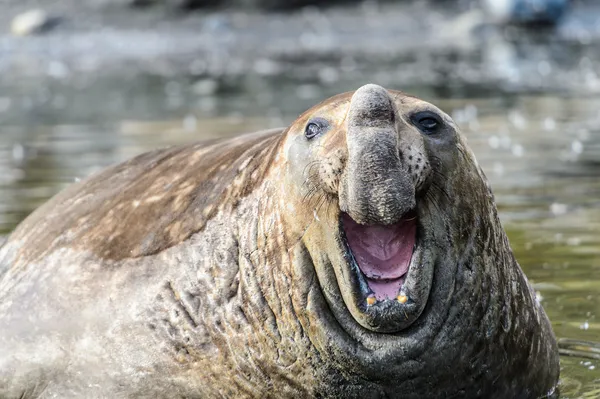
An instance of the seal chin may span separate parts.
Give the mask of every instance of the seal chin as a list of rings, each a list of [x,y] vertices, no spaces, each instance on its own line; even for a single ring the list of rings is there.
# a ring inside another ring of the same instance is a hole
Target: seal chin
[[[422,257],[418,237],[418,218],[415,211],[410,211],[392,225],[364,225],[357,223],[348,213],[340,212],[340,234],[345,258],[349,271],[349,282],[339,282],[341,290],[349,289],[352,304],[348,304],[355,319],[364,327],[377,332],[397,332],[407,327],[417,319],[421,312],[427,299],[427,295],[423,296],[422,290],[412,291],[410,282],[423,278],[427,281],[429,276],[419,276],[421,268],[419,264]]]

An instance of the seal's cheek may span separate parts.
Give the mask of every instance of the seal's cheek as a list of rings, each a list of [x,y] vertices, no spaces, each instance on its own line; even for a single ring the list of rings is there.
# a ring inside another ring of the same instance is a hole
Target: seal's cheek
[[[278,188],[280,202],[279,206],[288,225],[288,229],[303,234],[308,226],[318,217],[316,211],[323,199],[323,192],[317,184],[320,163],[316,155],[312,144],[301,135],[294,135],[289,137],[283,147],[285,163],[281,169],[285,175],[277,179],[280,183]],[[328,207],[320,207],[326,209]]]
[[[288,138],[284,147],[285,157],[288,161],[286,167],[286,178],[292,186],[298,188],[300,192],[307,189],[307,185],[308,169],[310,165],[314,160],[311,151],[310,145],[305,138],[299,135],[294,135]]]
[[[289,181],[302,196],[318,195],[337,196],[339,190],[341,177],[344,172],[347,156],[346,148],[335,144],[339,136],[338,132],[328,132],[326,137],[316,137],[312,139],[297,135],[289,139],[284,148],[286,152],[284,157],[288,160],[287,171]]]

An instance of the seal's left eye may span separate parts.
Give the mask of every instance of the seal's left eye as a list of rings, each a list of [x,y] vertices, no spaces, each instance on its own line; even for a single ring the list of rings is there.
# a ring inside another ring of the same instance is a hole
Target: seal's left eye
[[[436,119],[430,117],[426,117],[419,120],[419,124],[423,127],[430,130],[430,129],[434,129],[438,124],[437,120],[434,120]]]
[[[308,139],[312,139],[322,133],[327,129],[328,125],[327,121],[323,119],[319,118],[315,118],[308,122],[305,128],[305,135]]]
[[[425,112],[420,112],[412,116],[411,119],[413,123],[417,127],[423,132],[427,134],[432,134],[437,132],[442,125],[441,118],[436,114],[432,112],[428,111],[423,111]]]

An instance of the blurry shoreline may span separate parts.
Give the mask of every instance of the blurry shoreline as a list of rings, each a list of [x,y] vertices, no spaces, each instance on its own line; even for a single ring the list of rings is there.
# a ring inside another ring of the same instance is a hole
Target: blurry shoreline
[[[502,29],[489,25],[484,15],[476,9],[466,11],[452,2],[430,3],[420,1],[377,4],[370,1],[357,6],[335,6],[322,9],[307,7],[290,12],[266,13],[255,11],[229,11],[201,10],[184,14],[168,11],[164,7],[132,8],[109,3],[96,9],[67,0],[50,3],[44,9],[59,21],[49,32],[17,38],[9,33],[10,19],[26,6],[0,6],[0,26],[7,27],[0,35],[0,84],[8,84],[16,78],[61,80],[79,75],[118,76],[132,77],[142,74],[168,77],[182,74],[195,77],[232,78],[250,75],[304,79],[326,68],[332,68],[315,76],[327,83],[343,73],[373,67],[378,71],[396,68],[401,62],[403,71],[397,71],[399,82],[435,84],[434,75],[447,63],[444,79],[458,79],[458,85],[511,78],[485,68],[489,58],[507,57],[506,62],[536,60],[524,52],[532,48],[550,63],[562,46],[575,46],[583,53],[600,41],[600,23],[596,16],[600,4],[577,3],[558,27],[526,29],[514,27]],[[569,50],[560,61],[571,68],[580,56]],[[524,89],[546,88],[538,78]],[[600,58],[591,52],[590,62]],[[411,64],[418,64],[416,70],[409,71]],[[527,85],[528,78],[517,83]],[[452,62],[459,67],[452,71]],[[33,8],[37,2],[29,1]]]
[[[320,98],[354,88],[357,82],[372,82],[417,94],[459,98],[483,96],[498,91],[508,94],[555,93],[582,96],[600,94],[600,4],[578,1],[559,26],[552,28],[497,27],[487,23],[484,15],[476,9],[466,11],[449,3],[404,2],[379,4],[369,1],[358,6],[307,7],[290,12],[271,13],[204,10],[183,14],[156,7],[132,9],[107,0],[96,10],[71,0],[56,1],[45,6],[49,14],[60,18],[60,22],[46,33],[16,38],[8,32],[11,18],[20,11],[39,6],[42,2],[28,1],[0,7],[0,26],[7,27],[0,35],[0,125],[45,124],[57,121],[77,123],[120,118],[161,119],[160,109],[171,115],[174,109],[193,109],[212,114],[222,101],[258,102],[257,113],[271,105],[286,114],[286,99],[295,96],[309,104]],[[148,99],[166,98],[166,105],[143,103]]]

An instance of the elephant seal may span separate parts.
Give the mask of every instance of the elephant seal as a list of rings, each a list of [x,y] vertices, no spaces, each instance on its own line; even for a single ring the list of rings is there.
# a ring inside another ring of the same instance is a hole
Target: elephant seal
[[[0,396],[4,398],[66,397],[309,398],[535,398],[554,395],[559,373],[557,347],[549,322],[515,259],[498,218],[492,192],[480,167],[451,118],[433,105],[397,91],[367,84],[354,92],[334,96],[304,113],[286,129],[263,132],[214,143],[182,146],[146,153],[73,185],[34,212],[13,233],[0,251]]]

